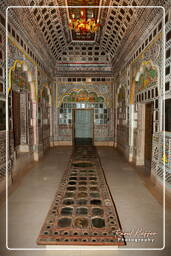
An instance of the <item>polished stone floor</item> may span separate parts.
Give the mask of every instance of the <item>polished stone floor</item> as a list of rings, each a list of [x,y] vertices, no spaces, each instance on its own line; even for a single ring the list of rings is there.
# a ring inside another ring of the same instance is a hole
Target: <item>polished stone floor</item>
[[[162,206],[160,202],[154,197],[145,184],[143,179],[139,176],[134,168],[130,166],[118,152],[106,147],[107,148],[98,148],[98,150],[105,173],[107,181],[115,203],[118,213],[123,231],[127,233],[125,236],[127,240],[127,245],[121,249],[155,248],[159,249],[163,247],[162,236],[163,225]],[[40,230],[41,226],[44,221],[55,194],[57,188],[63,175],[63,172],[68,163],[71,152],[71,147],[56,147],[55,149],[51,149],[42,160],[38,163],[23,177],[21,181],[9,197],[9,219],[8,224],[9,238],[8,244],[9,248],[24,248],[47,249],[42,246],[36,245],[36,240]],[[70,256],[85,255],[104,255],[108,256],[117,255],[121,256],[138,255],[171,255],[171,209],[166,207],[166,249],[163,251],[154,251],[150,250],[146,251],[123,251],[117,250],[113,251],[111,247],[107,247],[108,251],[105,252],[105,248],[99,247],[58,247],[59,251],[32,251],[18,250],[12,251],[5,249],[5,204],[1,204],[0,221],[0,256],[6,256],[10,255],[17,256],[37,256],[66,255]],[[137,240],[141,238],[141,243]],[[134,241],[129,241],[131,239]]]

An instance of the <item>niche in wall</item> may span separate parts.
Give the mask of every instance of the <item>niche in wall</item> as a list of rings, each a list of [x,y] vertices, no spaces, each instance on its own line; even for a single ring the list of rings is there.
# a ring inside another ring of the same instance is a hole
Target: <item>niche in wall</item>
[[[171,99],[166,99],[165,102],[165,131],[170,132],[171,132]]]

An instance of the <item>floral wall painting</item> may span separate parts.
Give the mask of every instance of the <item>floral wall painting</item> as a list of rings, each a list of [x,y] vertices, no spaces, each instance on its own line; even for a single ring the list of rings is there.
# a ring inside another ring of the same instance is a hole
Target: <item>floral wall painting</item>
[[[101,96],[99,96],[95,93],[97,92],[89,92],[86,90],[74,91],[74,90],[72,91],[68,94],[63,97],[63,102],[93,102],[91,103],[96,102],[104,102],[104,98]]]
[[[148,61],[138,62],[137,62],[132,65],[131,70],[131,78],[130,97],[130,104],[134,104],[134,101],[135,93],[138,93],[148,88],[153,86],[157,86],[158,80],[158,72],[157,67],[153,64],[151,60]]]
[[[143,61],[141,65],[138,72],[137,73],[135,79],[136,84],[136,88],[138,92],[143,90],[149,87],[154,86],[157,84],[158,76],[158,74],[156,66],[153,65],[151,61]]]
[[[13,70],[11,75],[12,79],[12,84],[19,87],[20,88],[24,88],[30,90],[30,86],[28,81],[27,74],[25,71],[23,71],[21,67],[17,67],[14,71]]]

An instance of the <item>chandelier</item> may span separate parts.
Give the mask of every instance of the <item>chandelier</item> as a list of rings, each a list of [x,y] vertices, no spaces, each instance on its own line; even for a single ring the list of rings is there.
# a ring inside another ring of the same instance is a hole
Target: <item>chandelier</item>
[[[69,21],[69,28],[74,31],[76,32],[83,33],[94,33],[99,29],[100,25],[98,21],[96,23],[95,17],[94,19],[94,15],[92,12],[92,17],[87,19],[86,14],[86,9],[82,10],[81,10],[80,14],[80,18],[75,18],[75,14],[72,14],[72,18]]]

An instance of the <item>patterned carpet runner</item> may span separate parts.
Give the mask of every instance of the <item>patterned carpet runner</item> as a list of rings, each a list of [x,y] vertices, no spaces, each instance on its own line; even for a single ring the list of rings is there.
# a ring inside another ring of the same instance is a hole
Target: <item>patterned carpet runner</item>
[[[94,146],[87,146],[76,146],[73,151],[73,153],[63,177],[58,191],[52,204],[44,224],[39,235],[37,242],[40,245],[119,245],[117,246],[125,245],[124,239],[118,232],[121,228],[114,203],[110,193],[96,149]]]

